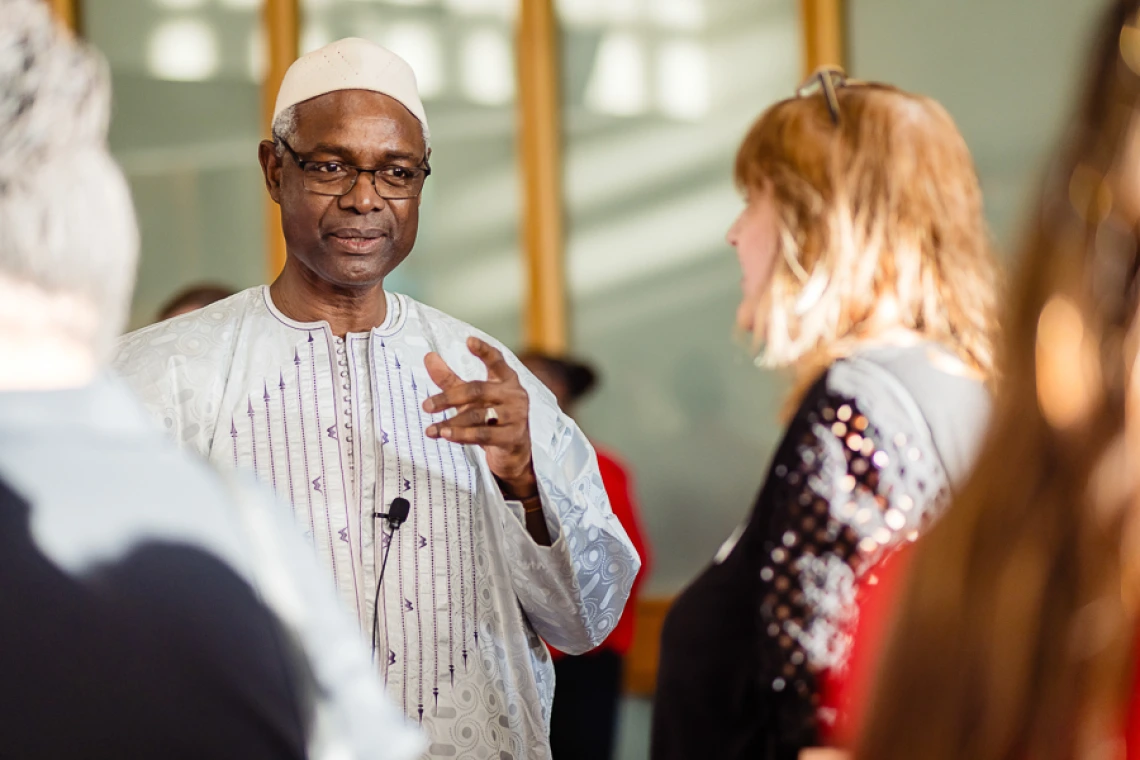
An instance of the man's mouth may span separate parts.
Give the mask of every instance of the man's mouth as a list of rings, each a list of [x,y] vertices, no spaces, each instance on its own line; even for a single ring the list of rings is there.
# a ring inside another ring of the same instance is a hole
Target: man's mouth
[[[349,253],[372,253],[379,249],[383,240],[387,236],[385,232],[379,229],[371,228],[364,229],[350,228],[344,228],[332,231],[329,236],[337,247]]]

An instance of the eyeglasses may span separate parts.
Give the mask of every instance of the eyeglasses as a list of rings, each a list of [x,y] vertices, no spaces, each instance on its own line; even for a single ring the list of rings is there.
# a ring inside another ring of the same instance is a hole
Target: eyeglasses
[[[849,79],[843,69],[833,66],[825,66],[817,69],[796,89],[796,97],[808,97],[814,94],[818,89],[823,95],[832,120],[835,125],[839,125],[841,118],[837,90],[843,87],[862,86],[867,84],[861,80]]]
[[[373,168],[358,167],[339,161],[315,161],[303,159],[280,135],[273,135],[290,154],[301,170],[305,189],[316,194],[331,196],[343,196],[351,192],[362,173],[372,174],[372,185],[380,198],[387,200],[400,200],[418,197],[431,170],[430,166],[411,167],[394,164]]]

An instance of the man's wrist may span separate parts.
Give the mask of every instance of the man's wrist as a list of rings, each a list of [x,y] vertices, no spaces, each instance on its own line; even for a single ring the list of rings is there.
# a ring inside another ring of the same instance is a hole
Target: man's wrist
[[[539,491],[537,478],[532,465],[528,465],[524,472],[518,477],[507,479],[495,475],[495,478],[503,495],[507,500],[518,501],[529,501],[539,497]]]
[[[542,499],[532,459],[519,477],[508,480],[495,475],[495,479],[503,495],[507,500],[521,502],[527,531],[538,545],[546,547],[551,546],[551,540],[544,516]]]
[[[519,500],[523,508],[525,514],[529,515],[541,512],[543,507],[542,499],[540,493],[536,492],[533,496]]]

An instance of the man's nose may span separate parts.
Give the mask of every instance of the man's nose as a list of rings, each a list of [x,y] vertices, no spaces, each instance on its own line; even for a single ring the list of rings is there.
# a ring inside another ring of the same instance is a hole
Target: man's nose
[[[341,208],[348,210],[354,210],[358,213],[364,214],[381,209],[387,203],[376,190],[375,181],[375,174],[371,172],[361,171],[358,175],[352,189],[340,199]]]

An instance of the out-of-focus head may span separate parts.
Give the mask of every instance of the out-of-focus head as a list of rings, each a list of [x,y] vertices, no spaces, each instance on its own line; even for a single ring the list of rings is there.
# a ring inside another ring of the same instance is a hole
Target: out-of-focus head
[[[162,321],[194,311],[234,295],[234,291],[226,286],[207,283],[192,285],[176,293],[162,308],[158,314],[158,321]]]
[[[974,473],[947,514],[920,545],[914,574],[885,661],[858,757],[877,760],[980,758],[1056,758],[1121,756],[1120,721],[1135,693],[1136,624],[1140,595],[1140,319],[1140,2],[1119,0],[1108,11],[1096,37],[1086,85],[1062,150],[1052,163],[1024,241],[1005,320],[1000,359],[1002,378],[990,431]]]
[[[109,78],[103,58],[75,40],[55,23],[45,3],[38,0],[0,0],[0,171],[0,338],[22,346],[37,336],[45,343],[66,345],[68,366],[94,367],[105,358],[126,317],[134,277],[138,244],[133,207],[124,177],[107,152],[106,135],[110,110]],[[8,354],[3,361],[11,366],[22,358]]]
[[[369,287],[378,283],[407,257],[416,241],[422,188],[430,169],[429,130],[412,69],[404,60],[380,45],[350,37],[298,58],[285,75],[276,104],[272,139],[261,143],[259,154],[270,196],[281,206],[283,231],[291,264],[315,279],[339,288]],[[357,166],[376,171],[359,175]]]
[[[558,356],[539,351],[529,351],[519,355],[520,360],[555,396],[561,409],[569,413],[578,402],[596,387],[598,380],[597,372],[590,364],[563,356]]]
[[[990,371],[996,275],[978,180],[968,148],[948,113],[936,101],[882,84],[847,81],[838,70],[823,70],[807,82],[797,96],[768,108],[751,129],[738,151],[734,176],[748,203],[727,237],[741,258],[744,294],[737,321],[764,348],[762,358],[769,365],[786,366],[811,356],[840,355],[844,344],[859,337],[885,302],[897,307],[898,325],[914,330],[957,351],[967,363],[984,372]]]
[[[1033,223],[1027,231],[1007,335],[1011,383],[1022,384],[1050,427],[1069,439],[1075,431],[1124,421],[1125,404],[1140,404],[1140,378],[1133,377],[1140,340],[1137,310],[1140,305],[1140,132],[1140,29],[1137,25],[1138,2],[1131,0],[1114,5],[1099,36],[1089,82],[1070,128],[1068,146],[1051,167]]]

